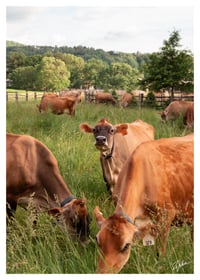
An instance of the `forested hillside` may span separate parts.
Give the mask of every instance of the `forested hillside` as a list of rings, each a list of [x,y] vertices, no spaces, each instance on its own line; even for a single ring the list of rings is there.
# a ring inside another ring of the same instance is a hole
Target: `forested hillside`
[[[105,51],[101,49],[88,48],[83,46],[68,47],[66,46],[59,47],[55,46],[29,46],[7,40],[6,55],[6,64],[7,78],[11,87],[19,89],[34,90],[59,91],[68,88],[87,88],[91,86],[108,91],[112,92],[118,89],[122,89],[131,92],[138,88],[143,89],[147,88],[154,91],[167,90],[172,93],[176,90],[181,90],[187,92],[193,92],[193,70],[194,66],[193,55],[188,50],[180,49],[180,42],[181,38],[178,31],[173,31],[168,40],[164,40],[160,51],[151,54],[133,53],[127,53],[111,51]]]
[[[116,62],[126,63],[135,68],[140,68],[143,62],[147,60],[149,54],[143,54],[139,52],[135,53],[128,53],[109,51],[105,51],[101,49],[97,49],[80,46],[69,47],[65,46],[60,47],[54,46],[34,46],[24,45],[16,42],[10,41],[6,41],[7,53],[7,58],[11,52],[18,52],[22,53],[27,56],[42,55],[48,54],[53,53],[51,54],[62,53],[68,53],[82,58],[87,61],[92,58],[99,59],[105,62],[110,64]]]

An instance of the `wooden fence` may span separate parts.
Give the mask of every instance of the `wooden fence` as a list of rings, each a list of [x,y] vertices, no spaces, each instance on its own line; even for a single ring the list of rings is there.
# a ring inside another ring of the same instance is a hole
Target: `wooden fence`
[[[169,96],[161,95],[156,95],[154,100],[151,100],[147,98],[148,97],[143,95],[145,94],[138,94],[140,95],[134,97],[133,104],[139,106],[139,107],[146,106],[162,108],[169,104],[170,102],[170,98]],[[6,101],[16,101],[14,102],[24,101],[29,102],[27,101],[35,100],[39,99],[40,100],[44,93],[42,92],[29,92],[27,91],[23,93],[19,92],[11,92],[7,91],[6,94]],[[193,101],[194,99],[194,95],[190,94],[189,95],[185,94],[176,94],[174,100],[180,100]],[[95,101],[95,97],[94,93],[86,91],[85,92],[85,102],[92,103],[96,102]]]
[[[162,108],[166,106],[171,102],[170,97],[171,96],[159,95],[155,95],[155,99],[154,100],[150,99],[146,96],[143,95],[145,94],[139,94],[138,96],[134,96],[132,104],[140,107],[145,106]],[[194,101],[194,95],[188,94],[190,95],[182,94],[176,94],[174,98],[174,100],[181,100],[190,101]],[[95,103],[95,96],[93,93],[89,92],[85,92],[85,101],[89,103]],[[118,96],[118,99],[120,99],[120,96]]]
[[[43,94],[42,92],[28,92],[28,91],[24,93],[19,92],[15,91],[17,92],[11,92],[7,91],[6,94],[6,99],[7,103],[9,101],[17,101],[15,102],[22,101],[27,101],[27,102],[31,100],[36,100],[41,98]]]

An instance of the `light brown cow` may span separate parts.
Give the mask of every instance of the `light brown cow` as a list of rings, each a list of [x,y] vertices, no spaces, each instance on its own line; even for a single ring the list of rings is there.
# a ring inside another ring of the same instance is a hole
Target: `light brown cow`
[[[108,104],[106,103],[112,103],[110,104],[116,105],[116,101],[112,95],[111,93],[96,93],[95,96],[95,102],[98,103],[104,103]]]
[[[185,116],[185,114],[188,107],[189,106],[194,103],[190,101],[173,101],[166,107],[164,111],[160,113],[162,121],[165,122],[168,120],[174,120],[178,118],[178,117],[182,115],[183,119]]]
[[[40,113],[42,113],[48,110],[49,109],[55,114],[60,114],[67,113],[72,116],[75,115],[75,105],[76,105],[78,101],[76,97],[63,97],[55,96],[43,95],[41,99],[41,101],[39,105],[37,105],[38,108]]]
[[[180,225],[185,222],[189,224],[193,224],[193,194],[194,172],[194,163],[193,154],[194,136],[191,134],[184,137],[178,137],[162,139],[142,143],[132,154],[125,164],[119,176],[118,183],[121,191],[117,200],[118,201],[113,215],[106,219],[103,216],[98,207],[95,208],[94,213],[100,229],[96,237],[102,255],[98,258],[98,267],[97,271],[100,273],[115,273],[119,272],[128,260],[130,255],[132,243],[139,239],[143,239],[143,245],[153,245],[156,237],[160,237],[161,244],[160,253],[165,254],[167,241],[170,230],[172,224]]]
[[[194,126],[194,103],[193,103],[189,105],[187,109],[185,114],[185,118],[184,121],[188,128],[193,128]]]
[[[129,93],[124,93],[121,97],[120,102],[121,106],[125,108],[126,107],[127,107],[131,104],[133,99],[133,95],[132,95]]]
[[[60,92],[60,97],[70,97],[75,98],[77,99],[77,103],[80,103],[82,101],[83,97],[83,92],[80,90],[64,90]]]
[[[56,159],[50,150],[42,143],[33,137],[26,135],[20,135],[7,133],[6,139],[7,143],[6,152],[7,152],[6,173],[7,195],[7,210],[8,218],[13,216],[17,206],[18,205],[26,208],[30,201],[36,212],[45,211],[52,215],[57,217],[62,216],[70,234],[73,236],[77,234],[81,241],[85,241],[89,234],[89,225],[88,212],[84,200],[75,198],[64,181],[60,173]]]
[[[80,124],[80,129],[84,132],[89,133],[93,133],[95,141],[96,148],[100,150],[100,160],[104,179],[106,183],[108,191],[112,192],[115,186],[120,172],[122,167],[132,152],[137,146],[143,142],[155,139],[154,138],[154,128],[149,124],[141,120],[137,120],[132,123],[125,123],[113,125],[106,119],[102,119],[93,127],[85,123]]]

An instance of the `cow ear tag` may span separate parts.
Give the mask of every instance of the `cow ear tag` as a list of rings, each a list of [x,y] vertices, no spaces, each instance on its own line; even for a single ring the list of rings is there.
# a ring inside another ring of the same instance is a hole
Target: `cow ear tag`
[[[155,245],[155,241],[153,236],[149,234],[145,235],[145,237],[143,239],[143,246],[148,246]]]

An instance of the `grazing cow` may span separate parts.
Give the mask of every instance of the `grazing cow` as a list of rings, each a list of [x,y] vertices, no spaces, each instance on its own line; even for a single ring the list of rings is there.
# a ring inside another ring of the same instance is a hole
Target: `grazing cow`
[[[116,101],[112,95],[111,93],[96,93],[95,96],[95,102],[98,103],[104,103],[108,104],[106,103],[112,103],[110,104],[116,105]]]
[[[54,96],[52,93],[52,96],[46,95],[44,95],[42,96],[40,104],[36,106],[39,108],[39,112],[42,113],[48,110],[49,109],[55,114],[60,114],[67,113],[72,116],[75,115],[75,106],[78,101],[76,97],[64,97]]]
[[[185,121],[185,126],[186,124],[188,128],[193,128],[194,126],[194,103],[193,103],[189,105],[186,111],[185,118],[184,123]]]
[[[67,97],[65,96],[70,97],[72,97],[77,99],[77,103],[80,103],[82,101],[83,97],[82,93],[84,93],[80,90],[63,90],[65,91],[61,91],[60,96],[61,97]]]
[[[121,106],[125,108],[126,107],[127,107],[131,104],[133,99],[133,95],[132,95],[129,93],[124,93],[121,97],[120,102]]]
[[[105,119],[103,119],[98,122],[96,126],[92,127],[86,123],[80,124],[80,129],[84,132],[89,133],[93,133],[95,140],[95,144],[96,148],[100,150],[100,160],[104,179],[106,183],[108,191],[112,192],[117,180],[122,167],[132,152],[140,143],[154,139],[154,128],[149,124],[141,120],[137,120],[132,123],[128,123],[118,124],[114,126]]]
[[[181,114],[184,119],[186,111],[188,107],[189,106],[194,102],[186,101],[173,101],[166,107],[164,111],[160,113],[162,121],[165,122],[168,120],[174,120],[178,118]]]
[[[143,245],[154,245],[155,238],[159,236],[161,244],[160,254],[164,255],[166,250],[166,245],[171,225],[181,226],[184,222],[193,225],[193,195],[194,165],[193,154],[194,136],[191,134],[184,137],[177,137],[146,142],[141,144],[132,154],[126,162],[119,176],[117,184],[120,184],[120,194],[118,196],[116,207],[113,215],[105,219],[97,206],[94,211],[97,224],[101,227],[96,237],[101,253],[98,260],[98,267],[97,271],[100,273],[115,273],[119,272],[128,260],[130,255],[132,243],[139,239],[143,239]]]
[[[89,234],[89,219],[88,212],[83,199],[78,199],[73,196],[63,179],[60,173],[56,159],[50,150],[42,143],[33,137],[26,135],[19,135],[7,133],[7,145],[6,149],[7,155],[6,169],[7,197],[7,210],[8,218],[13,216],[18,204],[19,205],[26,208],[30,201],[36,212],[45,211],[58,218],[63,216],[63,220],[71,236],[79,236],[81,241],[86,241]]]

